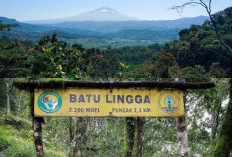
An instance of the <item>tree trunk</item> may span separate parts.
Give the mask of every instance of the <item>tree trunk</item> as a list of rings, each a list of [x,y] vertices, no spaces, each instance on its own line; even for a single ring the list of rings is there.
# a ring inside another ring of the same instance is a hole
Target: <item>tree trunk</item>
[[[39,157],[44,157],[43,143],[42,140],[42,131],[41,118],[35,117],[34,119],[33,117],[33,122],[34,136],[34,140],[36,151],[36,156]]]
[[[75,126],[74,135],[75,133],[73,140],[74,144],[75,143],[73,147],[71,152],[72,156],[73,157],[80,157],[81,155],[81,138],[83,134],[82,133],[82,128],[81,130],[83,118],[79,117],[81,118],[75,117]]]
[[[7,78],[5,80],[6,85],[6,89],[7,103],[7,115],[10,116],[11,112],[10,96],[10,80],[11,79]]]
[[[44,157],[43,143],[42,140],[42,124],[44,121],[42,117],[34,117],[34,92],[35,91],[31,90],[31,110],[32,122],[34,134],[34,141],[36,153],[36,157]]]
[[[133,152],[132,156],[135,157],[142,157],[143,155],[143,146],[144,134],[143,127],[145,122],[145,118],[141,117],[137,117],[139,118],[136,118],[135,131],[134,143]]]
[[[229,157],[232,147],[232,114],[232,80],[232,57],[231,60],[231,68],[230,89],[230,93],[229,102],[226,113],[225,114],[224,120],[223,120],[221,132],[218,139],[216,143],[215,150],[213,154],[213,157],[219,157],[217,156],[224,157]]]
[[[11,109],[10,98],[8,90],[7,91],[7,114],[9,117],[11,113]]]
[[[19,117],[21,105],[21,99],[18,103],[17,116]]]
[[[186,116],[185,114],[182,116],[177,118],[177,129],[178,145],[178,151],[179,157],[188,157],[188,151],[189,153],[188,145],[187,128],[186,120]],[[187,95],[185,91],[184,94],[184,107],[186,103],[186,95]]]
[[[124,118],[124,145],[123,149],[124,155],[122,156],[127,157],[131,157],[132,155],[134,142],[135,124],[135,119],[130,117],[131,118]]]
[[[72,117],[70,117],[69,120],[69,137],[70,135],[69,148],[70,148],[69,157],[72,157],[72,144],[74,139],[73,135],[74,136],[72,124],[73,122]]]
[[[219,118],[221,110],[221,102],[218,104],[216,105],[218,105],[216,109],[216,113],[214,115],[214,124],[212,128],[212,134],[211,137],[213,141],[216,137],[218,128],[220,122],[220,118]]]

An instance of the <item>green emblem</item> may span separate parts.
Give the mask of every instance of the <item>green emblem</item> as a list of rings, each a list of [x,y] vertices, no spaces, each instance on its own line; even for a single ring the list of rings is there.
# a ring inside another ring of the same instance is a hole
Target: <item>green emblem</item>
[[[172,97],[169,95],[167,96],[166,96],[164,104],[168,106],[167,110],[169,111],[167,112],[172,112],[173,108],[170,106],[174,105],[174,101]]]
[[[62,100],[60,96],[60,95],[55,92],[49,91],[43,93],[39,96],[38,101],[38,105],[41,110],[46,113],[54,113],[56,112],[61,108],[62,104]]]
[[[158,102],[159,106],[161,110],[167,113],[173,113],[177,111],[178,109],[179,111],[180,105],[180,100],[177,95],[173,94],[175,93],[168,92],[166,93],[162,93],[164,94],[160,95]]]

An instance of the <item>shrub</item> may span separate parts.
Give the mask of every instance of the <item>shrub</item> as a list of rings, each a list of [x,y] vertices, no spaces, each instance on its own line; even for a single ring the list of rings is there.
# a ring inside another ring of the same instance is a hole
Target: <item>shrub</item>
[[[62,152],[57,152],[53,150],[46,150],[45,152],[45,156],[48,157],[65,157],[65,154],[61,153]]]
[[[33,147],[19,143],[16,143],[11,146],[13,147],[9,147],[11,148],[6,152],[6,157],[34,157],[35,155]]]
[[[1,136],[0,137],[0,152],[5,150],[10,146],[9,141],[5,138]]]

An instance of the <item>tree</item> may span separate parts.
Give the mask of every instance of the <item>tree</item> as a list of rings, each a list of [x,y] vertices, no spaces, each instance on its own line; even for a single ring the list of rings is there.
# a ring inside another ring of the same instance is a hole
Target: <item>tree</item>
[[[203,7],[206,11],[208,15],[213,26],[214,26],[215,32],[217,36],[217,37],[220,41],[220,42],[230,53],[232,56],[232,48],[224,42],[219,33],[217,21],[215,21],[215,17],[212,14],[212,0],[189,0],[189,1],[179,6],[173,6],[172,9],[176,9],[178,13],[182,12],[185,7],[188,6],[194,6],[199,5]]]
[[[230,79],[230,98],[226,113],[223,121],[222,128],[221,132],[218,139],[216,143],[215,150],[213,156],[217,157],[218,156],[225,157],[229,157],[232,149],[232,138],[231,140],[232,134],[232,114],[231,116],[232,110],[232,79]],[[220,22],[217,23],[216,19],[212,14],[212,8],[211,10],[212,4],[212,0],[189,0],[189,1],[179,6],[173,6],[172,9],[176,9],[178,13],[182,11],[187,6],[192,6],[199,5],[205,8],[205,9],[209,16],[211,22],[213,26],[218,39],[223,47],[227,50],[230,56],[230,63],[231,67],[230,74],[230,78],[232,78],[232,50],[231,46],[226,43],[222,38],[220,32],[219,34],[218,25],[220,25],[221,24],[221,20],[219,20]],[[213,52],[216,53],[217,55],[217,52]]]
[[[9,78],[5,78],[6,88],[7,102],[7,115],[10,116],[11,112],[11,107],[10,96],[10,92],[13,86],[12,87],[13,81],[13,80]]]
[[[85,52],[83,48],[82,51],[81,51],[74,46],[73,50],[72,48],[67,47],[67,42],[58,41],[57,38],[57,34],[55,31],[52,36],[47,35],[42,38],[36,46],[35,51],[36,52],[34,57],[36,58],[33,67],[33,73],[38,76],[43,77],[55,77],[70,78],[74,78],[78,79],[84,77],[87,70],[88,60],[87,52]]]
[[[4,31],[2,30],[7,29],[9,32],[12,27],[17,27],[20,25],[16,24],[2,24],[1,20],[0,23],[0,31]]]
[[[98,49],[89,49],[91,50],[86,50],[90,52],[88,53],[91,53],[90,58],[90,64],[88,70],[88,74],[89,74],[91,78],[99,79],[100,78],[108,80],[110,78],[115,78],[117,74],[117,72],[121,69],[120,62],[117,56],[115,55],[111,56],[107,56],[105,52]]]
[[[127,157],[132,157],[134,143],[135,129],[135,118],[131,117],[128,117],[124,118],[124,145],[123,149],[124,155],[122,156]]]
[[[6,85],[5,80],[4,78],[0,78],[0,108],[1,110],[6,108],[7,100],[6,91],[5,93],[6,89]]]
[[[3,41],[3,43],[0,43],[0,77],[5,78],[19,78],[26,77],[30,75],[31,75],[31,70],[33,63],[34,60],[33,51],[30,51],[30,49],[32,46],[33,45],[29,42],[23,41]]]
[[[132,157],[142,157],[143,155],[143,150],[144,134],[144,130],[145,118],[143,117],[137,117],[135,121],[135,128],[134,143]]]
[[[85,131],[86,133],[87,124],[85,123],[84,122],[82,117],[74,117],[75,124],[74,125],[75,127],[74,132],[73,143],[74,143],[71,150],[71,156],[74,157],[81,157],[81,146],[83,142],[83,138]]]

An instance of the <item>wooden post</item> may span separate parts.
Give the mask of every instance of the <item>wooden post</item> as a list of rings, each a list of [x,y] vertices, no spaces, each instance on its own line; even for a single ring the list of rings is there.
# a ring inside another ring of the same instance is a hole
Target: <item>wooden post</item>
[[[42,140],[42,124],[44,121],[42,117],[34,117],[34,89],[32,90],[30,90],[31,98],[31,106],[30,104],[31,111],[32,121],[32,125],[34,133],[34,141],[36,153],[36,157],[44,157],[43,143]]]
[[[187,128],[186,119],[186,113],[182,116],[177,118],[177,129],[178,145],[178,151],[179,157],[188,157],[188,151],[189,153],[188,144]],[[187,95],[185,91],[184,94],[184,105],[185,107],[186,99],[186,95]]]
[[[147,88],[152,89],[156,88],[161,89],[176,89],[180,90],[193,89],[204,89],[211,88],[215,87],[215,83],[210,82],[206,83],[190,83],[180,82],[178,78],[177,82],[171,82],[163,81],[159,82],[149,81],[151,82],[146,81],[124,82],[97,82],[65,81],[57,81],[53,80],[49,81],[37,81],[37,80],[21,82],[16,82],[14,83],[17,88],[31,91],[31,102],[32,100],[31,109],[31,113],[33,121],[33,125],[35,144],[37,157],[43,157],[44,155],[42,140],[42,132],[41,123],[43,122],[43,118],[34,118],[34,91],[29,89],[40,88],[62,88],[62,89],[70,87],[88,88],[105,89],[121,88],[125,89],[134,88]],[[186,116],[184,116],[177,118],[177,125],[178,133],[177,131],[178,141],[179,155],[182,157],[188,157],[188,141],[186,129],[187,125],[186,124]],[[124,144],[123,150],[124,152],[124,157],[131,157],[134,143],[134,136],[135,126],[133,118],[125,118],[124,125],[125,125]],[[186,100],[186,92],[184,95],[184,105]]]
[[[69,117],[69,133],[70,137],[68,138],[70,138],[69,143],[70,150],[69,153],[69,157],[72,157],[72,153],[73,149],[72,143],[74,142],[74,136],[72,124],[73,122],[73,117]]]
[[[189,154],[188,143],[187,128],[186,115],[186,111],[185,109],[185,114],[182,116],[177,118],[177,131],[178,147],[178,151],[179,157],[186,157],[190,156],[187,154]],[[185,90],[183,93],[184,95],[183,94],[184,103],[183,101],[184,105],[184,108],[187,108],[185,107],[186,103],[186,99],[187,93]],[[180,79],[176,79],[175,81],[180,82],[180,80]],[[185,82],[184,78],[183,80],[181,80],[183,82]]]
[[[134,141],[135,131],[135,119],[132,117],[125,117],[124,120],[124,142],[123,153],[124,151],[123,157],[131,157],[133,152]]]
[[[74,118],[75,120],[75,127],[73,140],[75,144],[74,145],[72,148],[71,152],[71,156],[74,157],[81,157],[81,144],[82,140],[81,139],[83,135],[83,128],[80,127],[85,127],[81,125],[83,125],[83,118],[81,117],[76,117]]]
[[[132,156],[135,157],[142,157],[143,155],[143,146],[144,136],[144,132],[143,128],[144,130],[143,126],[144,128],[145,118],[143,117],[137,117],[136,119],[135,128],[135,132],[134,143],[133,152]]]

